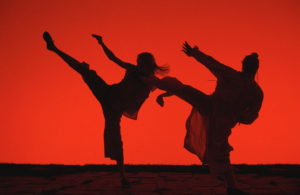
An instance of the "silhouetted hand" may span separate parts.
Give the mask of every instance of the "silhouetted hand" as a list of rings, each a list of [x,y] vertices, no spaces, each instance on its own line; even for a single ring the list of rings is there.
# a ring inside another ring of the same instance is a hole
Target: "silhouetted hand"
[[[193,48],[186,42],[185,41],[182,47],[184,48],[182,50],[186,55],[190,56],[194,56],[195,52],[197,52],[199,50],[197,46],[193,47]]]
[[[162,95],[158,95],[160,96],[157,96],[156,101],[162,108],[164,105],[164,100]]]
[[[92,34],[92,37],[96,38],[99,43],[103,43],[102,36],[96,35],[97,34]]]

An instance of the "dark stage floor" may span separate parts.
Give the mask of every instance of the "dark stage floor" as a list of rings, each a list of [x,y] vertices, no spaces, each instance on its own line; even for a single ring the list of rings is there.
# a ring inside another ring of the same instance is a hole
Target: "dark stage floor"
[[[115,166],[105,165],[88,165],[82,166],[60,165],[31,165],[9,164],[0,164],[0,195],[18,194],[22,195],[33,194],[48,195],[52,194],[63,195],[108,195],[116,195],[120,194],[131,195],[170,195],[174,194],[183,195],[222,195],[226,194],[223,182],[216,179],[209,174],[207,167],[199,166],[178,166],[156,165],[129,165],[126,167],[129,179],[134,182],[130,187],[125,188],[121,186],[118,173]],[[287,194],[300,195],[300,165],[235,165],[237,182],[241,189],[250,194],[259,195],[275,195]]]

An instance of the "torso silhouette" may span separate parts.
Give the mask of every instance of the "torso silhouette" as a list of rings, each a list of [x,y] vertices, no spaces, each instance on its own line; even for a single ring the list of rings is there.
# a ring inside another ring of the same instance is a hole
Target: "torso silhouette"
[[[133,66],[132,67],[132,68],[126,71],[126,73],[123,79],[120,83],[115,84],[110,86],[110,94],[112,99],[112,103],[118,108],[122,108],[123,112],[123,115],[133,119],[137,119],[137,115],[140,108],[146,99],[147,99],[152,88],[147,84],[140,80],[139,77],[141,75],[138,71],[137,67]]]
[[[231,119],[233,127],[237,122],[243,122],[239,120],[241,115],[245,114],[246,112],[250,113],[257,114],[260,108],[263,96],[263,93],[261,89],[255,81],[248,78],[241,72],[233,70],[234,69],[224,70],[224,72],[218,76],[217,85],[215,91],[212,95],[213,100],[214,112],[213,114],[227,119]],[[248,117],[257,117],[253,116]]]
[[[120,112],[124,115],[132,119],[137,119],[138,112],[140,108],[143,103],[148,97],[152,87],[145,83],[139,79],[140,74],[137,67],[132,65],[132,67],[126,71],[126,73],[122,81],[116,84],[103,86],[103,81],[97,74],[94,70],[86,69],[82,75],[83,75],[84,80],[88,85],[97,99],[101,100],[102,106],[108,107],[114,111]]]

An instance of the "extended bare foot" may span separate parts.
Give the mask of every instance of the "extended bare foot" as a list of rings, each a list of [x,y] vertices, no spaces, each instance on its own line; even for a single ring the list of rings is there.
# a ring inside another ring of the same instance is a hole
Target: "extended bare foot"
[[[96,35],[97,34],[92,34],[92,38],[93,36],[96,40],[97,38],[97,40],[100,44],[102,41],[102,36]]]
[[[52,51],[55,50],[56,47],[55,46],[52,38],[48,32],[46,30],[43,34],[43,39],[46,41],[47,45],[47,49]]]

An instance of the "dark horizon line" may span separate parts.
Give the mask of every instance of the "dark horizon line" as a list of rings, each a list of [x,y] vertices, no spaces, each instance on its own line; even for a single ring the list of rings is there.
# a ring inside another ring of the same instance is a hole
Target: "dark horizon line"
[[[46,165],[34,164],[26,164],[0,163],[0,176],[20,176],[47,177],[45,178],[53,177],[70,174],[78,174],[86,172],[118,172],[117,166],[111,164],[107,165],[101,164],[73,165],[51,164]],[[281,164],[257,165],[237,164],[233,164],[234,172],[238,174],[255,174],[265,176],[275,176],[296,177],[300,177],[300,164]],[[207,165],[196,165],[125,165],[126,172],[131,172],[135,173],[140,172],[172,172],[181,173],[204,174],[209,174],[209,169]]]
[[[50,163],[45,164],[43,163],[22,163],[4,162],[0,162],[0,165],[28,165],[47,166],[57,165],[60,166],[115,166],[115,164],[92,164],[86,163],[88,164],[68,164]],[[231,165],[238,166],[280,166],[300,166],[300,162],[299,164],[295,163],[265,163],[252,164],[242,163],[234,164],[234,163]],[[197,164],[191,164],[187,165],[183,164],[126,164],[126,166],[177,166],[181,167],[198,166],[205,166],[207,165]]]

